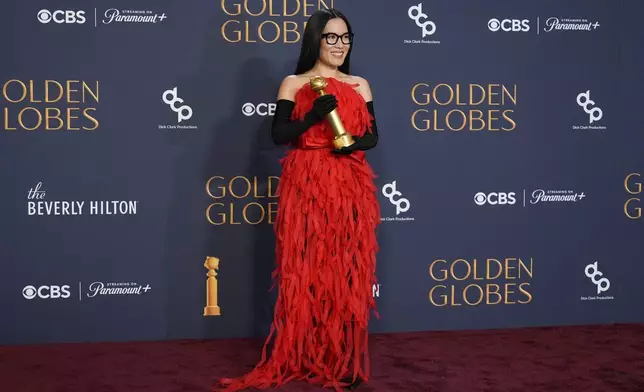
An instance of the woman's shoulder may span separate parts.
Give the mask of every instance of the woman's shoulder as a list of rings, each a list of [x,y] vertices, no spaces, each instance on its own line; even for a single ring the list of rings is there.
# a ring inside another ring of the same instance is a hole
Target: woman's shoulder
[[[372,94],[370,86],[368,80],[360,76],[343,74],[342,78],[345,83],[358,85],[355,88],[358,93],[364,98],[366,102],[372,101]]]
[[[293,101],[297,93],[308,81],[308,77],[304,75],[289,75],[284,78],[281,83],[278,94],[278,99],[287,99]]]

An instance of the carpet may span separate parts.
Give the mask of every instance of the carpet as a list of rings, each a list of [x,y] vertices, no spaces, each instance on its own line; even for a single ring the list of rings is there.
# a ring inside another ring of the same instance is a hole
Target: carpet
[[[426,332],[371,335],[372,380],[357,391],[491,392],[573,391],[594,392],[644,392],[644,325],[603,325],[589,326],[472,331]],[[238,339],[234,340],[192,340],[152,342],[60,344],[0,347],[0,392],[121,392],[138,391],[161,392],[207,392],[219,377],[238,376],[251,368],[259,358],[263,339]],[[278,391],[331,391],[294,381]]]

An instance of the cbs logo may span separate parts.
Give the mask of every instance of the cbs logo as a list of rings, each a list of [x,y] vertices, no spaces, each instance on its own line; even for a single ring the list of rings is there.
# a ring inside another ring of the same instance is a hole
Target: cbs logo
[[[22,293],[25,298],[30,300],[38,297],[42,299],[46,299],[69,298],[71,295],[70,290],[70,286],[68,285],[59,286],[55,285],[45,285],[38,287],[30,285],[23,288]]]
[[[525,19],[524,20],[512,19],[505,19],[501,20],[493,18],[488,21],[488,26],[489,30],[495,32],[501,30],[508,32],[516,32],[521,31],[525,32],[530,31],[529,20]]]
[[[474,195],[474,200],[477,205],[483,205],[487,204],[492,205],[514,205],[516,202],[516,192],[492,192],[487,194],[483,192],[479,192]]]
[[[256,114],[260,116],[273,116],[275,112],[276,108],[276,103],[260,103],[256,105],[249,103],[245,103],[242,107],[242,113],[246,116],[252,116]]]
[[[37,17],[39,22],[46,24],[52,22],[59,24],[84,24],[86,21],[85,15],[85,11],[61,10],[51,11],[43,9],[38,12]]]

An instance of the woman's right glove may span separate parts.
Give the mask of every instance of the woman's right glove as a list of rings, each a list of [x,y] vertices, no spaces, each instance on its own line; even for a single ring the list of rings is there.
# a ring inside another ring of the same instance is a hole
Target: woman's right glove
[[[292,120],[291,117],[295,104],[293,101],[282,99],[278,100],[276,104],[276,109],[273,118],[271,134],[275,144],[282,145],[295,142],[299,136],[305,132],[312,126],[318,123],[337,106],[337,98],[333,95],[325,95],[319,97],[314,101],[312,109],[305,114],[303,121]]]
[[[333,94],[328,94],[319,97],[313,102],[313,106],[311,110],[305,115],[305,121],[311,125],[317,124],[324,119],[327,114],[337,107],[337,99]]]

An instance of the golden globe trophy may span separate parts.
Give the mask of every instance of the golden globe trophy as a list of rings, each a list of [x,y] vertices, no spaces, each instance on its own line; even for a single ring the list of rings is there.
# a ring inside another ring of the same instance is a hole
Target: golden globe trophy
[[[333,109],[326,117],[333,131],[334,135],[333,143],[336,149],[347,147],[355,143],[352,137],[345,129],[336,109]],[[320,76],[316,76],[311,78],[309,83],[312,90],[318,92],[321,96],[326,95],[324,89],[328,86],[325,78]]]
[[[218,305],[218,282],[216,277],[217,275],[215,271],[219,269],[219,258],[208,256],[203,266],[208,270],[207,276],[208,276],[206,288],[206,306],[204,309],[204,316],[217,316],[221,315],[220,308]]]

